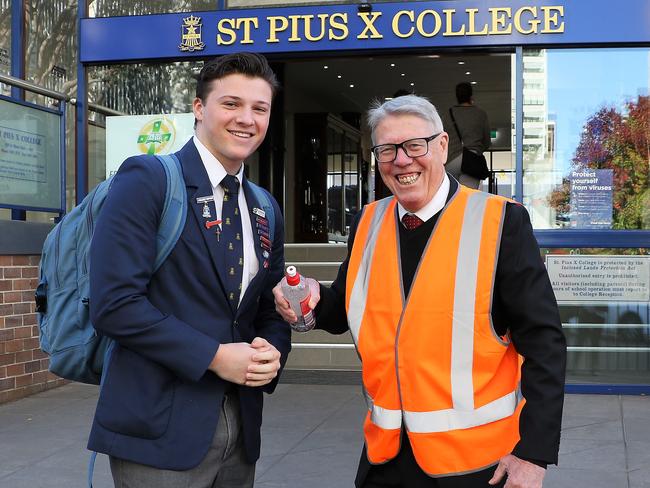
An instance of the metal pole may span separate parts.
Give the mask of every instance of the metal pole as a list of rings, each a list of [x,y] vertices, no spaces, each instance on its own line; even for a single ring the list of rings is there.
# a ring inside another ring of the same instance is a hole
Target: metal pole
[[[12,0],[11,10],[12,8],[11,45],[11,73],[13,77],[20,78],[24,78],[25,57],[24,48],[25,26],[25,21],[24,0]],[[26,221],[26,210],[12,209],[11,214],[12,220]],[[24,100],[24,90],[12,84],[11,89],[11,97],[18,100]]]
[[[87,142],[88,129],[87,122],[87,88],[86,67],[79,61],[81,58],[81,43],[82,41],[80,33],[81,19],[87,15],[87,11],[86,0],[78,0],[77,17],[78,59],[77,64],[77,88],[75,136],[76,175],[75,180],[75,196],[76,204],[79,204],[87,194],[88,190],[88,165]]]

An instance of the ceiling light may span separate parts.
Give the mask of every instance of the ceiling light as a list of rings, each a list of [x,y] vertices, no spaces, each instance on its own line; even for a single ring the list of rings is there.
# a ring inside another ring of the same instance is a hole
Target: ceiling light
[[[410,86],[414,86],[416,84],[412,82],[411,81]]]
[[[328,69],[328,65],[324,65],[323,67],[324,69]]]
[[[464,65],[466,63],[463,61],[458,61],[459,66],[460,65]]]
[[[354,88],[354,84],[350,84],[349,86],[350,88]]]
[[[478,83],[475,81],[471,81],[472,86],[473,85],[476,85]]]
[[[401,73],[401,76],[404,77],[405,75],[405,73]]]
[[[337,75],[337,78],[340,79],[343,77],[341,75]]]
[[[472,72],[469,71],[465,72],[465,75],[470,75],[471,73]]]
[[[391,67],[395,67],[395,63],[391,63],[390,65]]]

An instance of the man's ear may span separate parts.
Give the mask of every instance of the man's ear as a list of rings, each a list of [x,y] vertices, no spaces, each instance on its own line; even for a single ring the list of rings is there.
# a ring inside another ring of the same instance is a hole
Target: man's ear
[[[443,150],[447,150],[448,147],[449,137],[447,133],[443,131],[440,136],[440,141],[439,141]]]

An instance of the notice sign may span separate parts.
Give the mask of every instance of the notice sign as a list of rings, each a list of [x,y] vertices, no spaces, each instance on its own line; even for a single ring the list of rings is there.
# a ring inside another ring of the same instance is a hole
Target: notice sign
[[[124,160],[131,156],[144,154],[157,155],[168,154],[178,151],[193,136],[194,113],[176,114],[138,115],[134,116],[111,116],[106,118],[106,179],[115,173]]]
[[[0,176],[9,179],[24,180],[32,182],[45,182],[47,171],[45,156],[45,135],[21,130],[10,127],[0,126]]]
[[[628,256],[546,255],[546,264],[548,272],[556,297],[557,301],[650,301],[650,256]]]
[[[613,169],[580,169],[571,171],[569,177],[571,184],[570,202],[571,210],[571,227],[583,229],[610,229],[612,222],[612,185]]]
[[[62,207],[62,154],[61,147],[63,127],[62,115],[51,110],[23,103],[0,99],[0,204],[28,209],[60,211]]]

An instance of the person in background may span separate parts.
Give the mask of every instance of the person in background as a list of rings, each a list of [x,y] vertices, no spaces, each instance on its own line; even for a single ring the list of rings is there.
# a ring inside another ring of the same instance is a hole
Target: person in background
[[[461,171],[462,153],[463,146],[478,154],[482,154],[489,148],[491,143],[488,117],[486,112],[474,104],[472,84],[463,81],[455,86],[457,104],[449,109],[448,113],[444,114],[444,125],[449,135],[449,146],[446,170],[456,178],[461,184],[475,189],[479,188],[480,180]],[[454,119],[459,130],[457,131],[454,125]]]
[[[123,163],[113,181],[94,234],[91,249],[91,320],[98,331],[116,340],[102,385],[88,444],[89,449],[108,454],[116,488],[238,488],[254,486],[255,461],[259,458],[263,392],[272,393],[290,348],[290,328],[275,312],[271,289],[284,274],[283,223],[281,212],[273,197],[264,190],[272,208],[266,211],[244,175],[244,161],[260,146],[267,132],[273,95],[279,84],[264,57],[249,52],[223,56],[206,63],[199,75],[193,104],[195,135],[176,155],[182,167],[188,198],[187,222],[170,256],[154,274],[156,235],[165,195],[166,178],[162,167],[150,156],[133,156]],[[274,222],[272,242],[269,227]]]
[[[350,329],[362,366],[362,381],[368,409],[364,425],[365,443],[356,478],[357,488],[485,488],[492,485],[509,488],[541,488],[547,464],[557,464],[564,393],[566,343],[554,294],[524,207],[509,200],[465,187],[444,172],[449,138],[433,105],[422,97],[406,95],[373,106],[367,115],[381,178],[395,195],[369,204],[354,219],[348,244],[348,254],[330,288],[308,277],[311,294],[310,307],[316,310],[316,327],[338,335]],[[279,284],[274,289],[277,311],[291,324],[298,318],[288,306]]]

